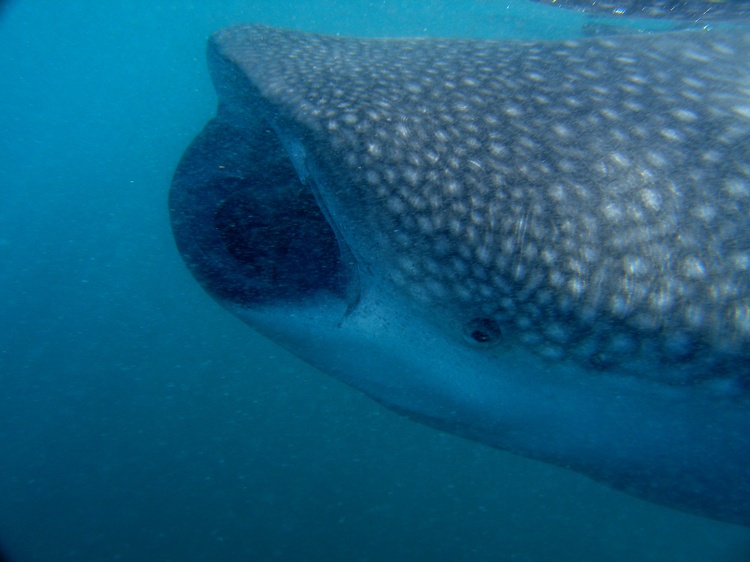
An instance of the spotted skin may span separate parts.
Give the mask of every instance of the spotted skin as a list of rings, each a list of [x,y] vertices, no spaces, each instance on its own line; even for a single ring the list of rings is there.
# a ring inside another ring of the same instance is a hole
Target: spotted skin
[[[670,382],[687,383],[715,377],[734,377],[746,383],[750,335],[750,62],[750,42],[745,34],[695,32],[688,42],[682,34],[556,42],[345,39],[255,28],[233,28],[215,37],[216,49],[231,45],[229,56],[318,152],[330,184],[347,186],[328,199],[335,214],[357,222],[357,230],[344,233],[350,248],[368,247],[359,253],[361,261],[424,304],[443,307],[469,321],[477,316],[495,319],[508,341],[553,360],[570,359],[599,368],[643,371],[662,377],[661,365],[680,362],[679,377],[669,373]],[[266,57],[245,56],[261,40]]]

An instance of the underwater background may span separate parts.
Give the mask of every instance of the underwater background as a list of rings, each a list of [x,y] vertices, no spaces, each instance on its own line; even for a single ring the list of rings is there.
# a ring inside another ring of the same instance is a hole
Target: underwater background
[[[750,530],[666,509],[618,493],[565,470],[505,454],[410,422],[306,365],[250,329],[215,304],[190,277],[172,242],[166,202],[171,176],[183,150],[213,114],[216,101],[204,59],[207,36],[231,24],[253,22],[320,32],[370,36],[563,37],[578,33],[585,20],[579,15],[518,0],[440,0],[170,1],[18,0],[0,4],[0,543],[8,561],[419,561],[750,561]]]

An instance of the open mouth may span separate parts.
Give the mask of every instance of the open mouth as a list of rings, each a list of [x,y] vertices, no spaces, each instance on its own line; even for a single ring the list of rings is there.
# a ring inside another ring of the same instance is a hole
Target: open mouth
[[[187,150],[176,171],[170,193],[170,209],[173,231],[179,250],[192,273],[215,298],[245,305],[310,298],[321,292],[331,293],[345,300],[347,281],[337,238],[316,201],[311,189],[300,180],[291,161],[274,131],[261,122],[262,126],[245,129],[233,126],[219,117],[210,122]]]

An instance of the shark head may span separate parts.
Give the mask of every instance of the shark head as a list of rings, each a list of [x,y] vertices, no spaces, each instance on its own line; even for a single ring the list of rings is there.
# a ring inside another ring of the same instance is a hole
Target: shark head
[[[170,197],[172,225],[179,250],[192,273],[218,302],[251,326],[315,366],[357,388],[389,408],[430,425],[501,449],[570,468],[647,500],[728,521],[750,525],[750,397],[750,34],[733,30],[544,42],[341,38],[246,25],[218,32],[209,42],[208,61],[219,99],[218,113],[187,150],[175,174]]]

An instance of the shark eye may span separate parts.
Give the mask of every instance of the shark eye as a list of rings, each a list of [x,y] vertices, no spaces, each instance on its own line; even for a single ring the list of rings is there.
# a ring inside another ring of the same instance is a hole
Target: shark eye
[[[463,329],[464,339],[473,346],[480,347],[491,347],[498,343],[502,335],[502,332],[498,323],[494,319],[488,318],[475,318],[466,323]]]

